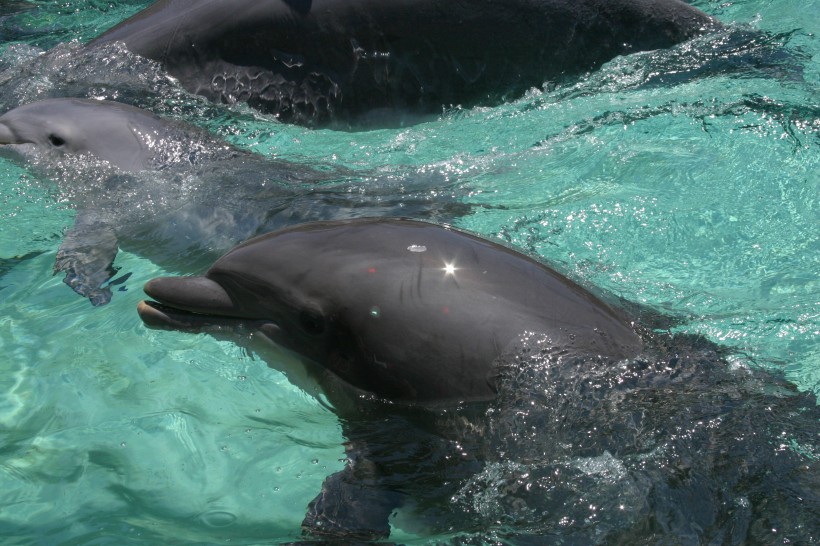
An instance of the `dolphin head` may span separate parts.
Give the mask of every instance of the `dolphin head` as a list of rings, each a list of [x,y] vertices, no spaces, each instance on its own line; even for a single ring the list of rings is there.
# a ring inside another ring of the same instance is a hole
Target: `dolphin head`
[[[375,306],[369,303],[377,294],[363,295],[368,291],[359,283],[369,274],[367,265],[377,259],[378,249],[357,248],[355,228],[360,222],[318,222],[275,232],[252,239],[237,247],[215,262],[203,276],[154,278],[143,289],[153,301],[143,301],[138,306],[139,315],[148,327],[220,334],[227,332],[250,333],[261,336],[301,356],[356,389],[393,399],[418,398],[417,388],[407,389],[403,375],[387,373],[374,354],[373,333],[363,321],[372,313]]]
[[[138,171],[151,167],[155,145],[166,133],[167,122],[147,111],[115,102],[68,98],[59,98],[30,103],[11,110],[0,116],[0,144],[13,146],[24,153],[32,147],[38,152],[54,153],[59,155],[88,153],[125,171]]]
[[[642,344],[624,317],[581,287],[535,260],[495,243],[456,230],[420,221],[381,218],[309,223],[260,236],[241,244],[214,263],[204,276],[156,278],[147,283],[144,290],[154,301],[140,303],[138,312],[148,327],[211,332],[239,327],[250,328],[319,365],[348,384],[384,398],[417,402],[491,399],[495,394],[496,360],[528,333],[542,333],[561,354],[596,355],[618,358],[634,356]]]

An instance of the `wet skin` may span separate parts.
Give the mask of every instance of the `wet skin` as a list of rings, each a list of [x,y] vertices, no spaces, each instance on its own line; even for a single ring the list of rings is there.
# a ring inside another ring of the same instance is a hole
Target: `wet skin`
[[[565,355],[598,355],[618,359],[633,356],[641,349],[641,341],[622,314],[570,280],[537,261],[501,245],[459,231],[424,222],[400,219],[364,219],[349,221],[309,223],[258,237],[238,246],[215,263],[203,276],[157,278],[145,285],[145,291],[156,303],[142,303],[139,314],[148,325],[176,329],[196,329],[211,325],[243,321],[275,341],[321,365],[352,386],[385,398],[404,401],[485,400],[493,397],[494,361],[526,336],[542,336]]]
[[[244,101],[262,110],[276,114],[283,121],[307,124],[387,123],[401,120],[401,113],[436,114],[451,106],[491,105],[516,98],[530,88],[594,70],[618,55],[669,47],[720,26],[714,19],[680,0],[511,0],[501,6],[493,0],[462,2],[347,0],[231,0],[200,2],[160,0],[92,41],[91,46],[121,40],[132,52],[158,61],[191,92],[222,102]]]

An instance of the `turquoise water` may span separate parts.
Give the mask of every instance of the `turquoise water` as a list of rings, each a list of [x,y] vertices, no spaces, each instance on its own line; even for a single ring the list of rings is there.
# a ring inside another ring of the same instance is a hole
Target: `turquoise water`
[[[149,3],[76,0],[62,3],[33,2],[37,9],[1,15],[3,109],[51,95],[82,94],[127,100],[202,125],[235,144],[266,155],[385,173],[436,174],[440,192],[471,205],[471,212],[452,223],[540,255],[573,278],[684,319],[677,330],[699,334],[733,349],[731,360],[744,366],[780,371],[801,390],[820,394],[820,147],[820,1],[701,1],[694,4],[732,26],[736,34],[707,37],[672,50],[620,58],[576,82],[551,85],[500,107],[444,111],[439,118],[404,128],[350,133],[285,126],[240,107],[210,106],[161,78],[140,80],[137,68],[122,81],[84,81],[119,59],[77,62],[76,46]],[[0,535],[7,544],[254,544],[296,540],[305,508],[327,475],[342,468],[344,438],[336,416],[277,372],[231,343],[203,336],[145,330],[135,311],[144,281],[170,271],[138,254],[122,250],[114,263],[125,278],[106,307],[93,308],[51,274],[56,252],[75,212],[59,188],[19,161],[2,156],[0,166]],[[398,520],[394,525],[393,540],[424,545],[445,539]],[[40,52],[54,49],[50,61],[38,60]]]

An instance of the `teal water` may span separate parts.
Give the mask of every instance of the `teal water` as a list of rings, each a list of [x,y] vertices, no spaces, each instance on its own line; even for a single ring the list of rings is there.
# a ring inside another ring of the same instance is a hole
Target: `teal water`
[[[762,32],[740,44],[710,36],[667,52],[646,53],[616,60],[576,82],[548,86],[501,107],[444,111],[439,118],[405,128],[354,132],[306,129],[279,124],[242,107],[212,107],[161,80],[145,83],[156,111],[200,124],[238,145],[266,155],[382,172],[438,173],[442,192],[473,206],[453,223],[537,254],[578,280],[685,319],[677,328],[732,348],[732,362],[781,372],[801,390],[820,393],[820,2],[813,0],[694,1],[695,5],[738,29]],[[145,330],[135,311],[144,281],[169,272],[140,255],[121,250],[114,265],[131,276],[117,286],[111,304],[94,309],[51,274],[56,252],[75,214],[52,184],[20,162],[2,156],[0,162],[0,534],[3,544],[264,544],[297,539],[305,508],[327,475],[342,468],[342,432],[335,415],[266,364],[233,345],[209,337]],[[36,9],[0,14],[4,108],[51,95],[77,93],[77,74],[97,68],[71,64],[74,40],[85,41],[149,2],[76,0],[68,2],[32,2]],[[422,545],[446,540],[397,521],[391,539]],[[131,89],[96,81],[87,94],[127,99]],[[37,60],[40,52],[55,49],[60,53],[51,65]]]

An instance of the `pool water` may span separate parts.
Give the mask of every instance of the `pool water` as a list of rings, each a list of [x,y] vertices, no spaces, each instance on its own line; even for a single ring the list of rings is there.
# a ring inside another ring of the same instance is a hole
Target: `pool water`
[[[728,24],[731,30],[662,52],[650,52],[613,60],[597,72],[558,85],[549,83],[510,103],[491,108],[449,109],[436,118],[399,128],[351,132],[286,126],[241,106],[211,106],[155,72],[141,80],[138,66],[107,81],[104,69],[133,59],[82,60],[78,46],[150,2],[71,0],[0,5],[0,95],[3,110],[49,96],[92,96],[123,100],[205,127],[233,144],[267,156],[378,173],[438,182],[426,191],[469,204],[469,214],[454,216],[451,223],[538,255],[575,280],[679,318],[676,332],[698,334],[731,350],[731,364],[781,374],[802,392],[820,393],[820,0],[695,0],[694,4]],[[119,279],[110,304],[94,308],[51,274],[55,256],[75,211],[62,186],[9,154],[0,156],[0,532],[3,544],[258,544],[297,540],[305,509],[327,476],[343,468],[344,439],[338,417],[274,368],[235,344],[201,335],[146,330],[135,312],[147,279],[178,272],[123,248],[115,259]],[[394,522],[391,539],[405,543],[487,542],[515,535],[517,520],[487,521],[487,527],[432,532],[408,518]],[[815,442],[800,448],[807,461],[817,461],[820,426],[805,431]],[[591,531],[575,543],[595,543],[601,538]],[[478,486],[472,481],[456,497],[461,500]],[[816,508],[819,476],[811,477]]]

